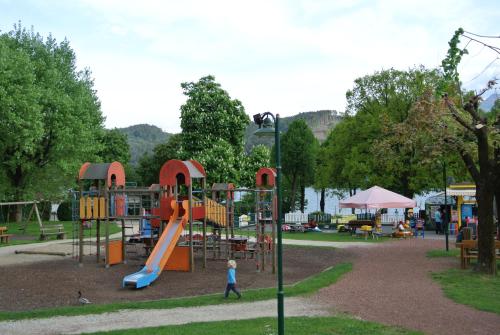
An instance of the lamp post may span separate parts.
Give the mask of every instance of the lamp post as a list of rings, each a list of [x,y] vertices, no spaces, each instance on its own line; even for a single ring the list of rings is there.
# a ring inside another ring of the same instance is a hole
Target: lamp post
[[[443,173],[444,193],[444,207],[445,209],[443,215],[443,219],[442,219],[444,227],[445,235],[446,251],[449,251],[449,230],[448,232],[449,224],[448,216],[447,199],[447,180],[446,165],[446,161],[443,160]]]
[[[276,118],[271,112],[267,112],[260,114],[253,115],[254,122],[260,127],[255,133],[256,136],[275,136],[275,155],[277,178],[276,184],[277,196],[277,242],[278,290],[277,294],[278,314],[278,335],[284,335],[284,301],[283,280],[282,251],[282,227],[281,208],[282,204],[281,191],[281,173],[280,150],[279,116],[279,114],[276,114]]]

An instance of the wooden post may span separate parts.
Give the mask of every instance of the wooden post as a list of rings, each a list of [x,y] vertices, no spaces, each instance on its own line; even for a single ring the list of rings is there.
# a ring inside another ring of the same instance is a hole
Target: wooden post
[[[109,263],[109,219],[108,217],[105,221],[105,267],[108,268],[109,268],[110,264]]]
[[[84,235],[83,228],[83,219],[79,221],[79,266],[82,267],[83,265],[83,233]]]
[[[190,183],[188,190],[188,195],[189,225],[189,239],[190,241],[189,246],[190,268],[190,272],[194,272],[194,262],[193,241],[193,229],[192,202],[192,184],[193,180],[191,180]]]
[[[93,209],[93,213],[92,217],[97,218],[96,221],[97,222],[96,227],[95,237],[96,255],[96,261],[98,265],[101,257],[101,220],[99,217],[99,198],[101,195],[101,182],[97,180],[97,197],[94,197],[94,201],[92,211]],[[106,248],[108,247],[107,240],[106,242]],[[92,241],[89,242],[92,243]],[[107,257],[106,260],[107,262]]]
[[[100,261],[100,225],[101,221],[102,220],[98,219],[96,221],[96,263],[99,263]]]
[[[203,221],[203,229],[202,227],[203,233],[203,268],[205,269],[207,264],[206,260],[207,252],[207,244],[206,246],[207,240],[206,231],[207,219],[206,221],[207,215],[207,199],[204,192],[205,190],[205,178],[203,178],[202,180],[202,184],[203,194],[202,192],[203,200],[203,204],[205,213]]]
[[[125,243],[126,239],[125,234],[125,221],[122,217],[121,221],[122,231],[121,237],[122,243],[122,251],[121,249],[122,255],[122,262],[123,264],[127,264],[126,255],[126,247]]]

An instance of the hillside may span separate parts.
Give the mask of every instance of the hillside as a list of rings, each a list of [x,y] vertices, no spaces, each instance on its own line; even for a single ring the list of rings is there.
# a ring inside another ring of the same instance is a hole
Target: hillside
[[[146,124],[141,124],[117,129],[127,135],[131,153],[131,164],[136,166],[141,156],[146,153],[150,153],[157,144],[165,142],[172,134],[164,132],[159,128],[155,126]],[[325,140],[329,131],[342,119],[335,110],[323,110],[314,112],[306,112],[293,116],[280,119],[280,129],[282,133],[286,132],[290,123],[297,119],[304,119],[312,130],[314,134],[321,142]],[[257,138],[253,134],[258,127],[252,122],[247,128],[245,134],[245,150],[250,151],[252,147],[259,144],[272,145],[273,141]]]
[[[127,135],[130,147],[131,159],[131,164],[136,166],[138,162],[140,157],[145,153],[152,152],[153,148],[158,144],[167,141],[171,134],[165,132],[158,127],[152,125],[144,124],[138,124],[140,125],[135,125],[124,128],[118,128],[118,130]]]
[[[495,103],[496,100],[500,99],[500,94],[496,93],[492,93],[488,98],[481,102],[480,107],[482,109],[487,112],[489,112],[492,108]]]
[[[335,127],[340,122],[342,118],[335,110],[321,110],[319,111],[301,113],[297,115],[289,117],[280,118],[280,130],[282,134],[287,131],[290,124],[297,119],[304,119],[313,132],[316,138],[322,143],[327,138],[329,131]],[[257,126],[253,122],[246,128],[245,139],[246,144],[245,148],[248,152],[254,145],[263,144],[270,145],[275,141],[270,141],[266,139],[257,138],[253,133],[257,130]]]

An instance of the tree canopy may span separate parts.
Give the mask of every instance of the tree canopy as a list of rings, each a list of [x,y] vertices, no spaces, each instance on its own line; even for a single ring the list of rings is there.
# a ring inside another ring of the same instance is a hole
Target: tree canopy
[[[0,179],[7,184],[4,186],[7,198],[16,199],[57,196],[74,181],[75,172],[82,162],[93,159],[99,146],[97,134],[103,130],[103,118],[89,70],[77,71],[76,66],[76,57],[67,40],[58,43],[51,35],[45,39],[37,33],[23,29],[20,24],[15,26],[13,31],[0,35],[0,117],[2,124],[0,131],[0,155],[2,159],[0,163]]]
[[[435,161],[428,158],[447,156],[448,161],[456,160],[456,156],[443,150],[437,151],[438,147],[433,146],[430,137],[421,136],[413,114],[414,104],[421,100],[428,91],[434,92],[441,83],[442,74],[437,70],[418,67],[404,71],[392,69],[382,71],[356,79],[353,89],[347,92],[347,116],[330,134],[324,145],[322,152],[328,162],[321,167],[323,171],[319,174],[330,187],[352,192],[356,189],[369,187],[376,184],[409,197],[422,192],[442,187],[441,176]]]
[[[294,211],[296,207],[296,195],[299,188],[303,188],[313,184],[314,180],[314,175],[316,164],[316,157],[319,146],[319,144],[311,130],[303,119],[297,119],[291,123],[286,133],[282,135],[281,144],[281,162],[283,174],[290,186],[289,202],[291,211]]]
[[[136,171],[140,179],[141,184],[147,186],[159,182],[159,173],[163,164],[169,160],[174,159],[184,159],[181,155],[182,149],[181,134],[175,134],[170,136],[168,140],[164,143],[159,144],[154,147],[152,154],[146,154],[141,157]]]
[[[202,77],[198,82],[189,82],[181,84],[184,93],[188,98],[185,104],[181,106],[181,125],[182,131],[181,138],[184,158],[197,159],[205,168],[209,185],[214,182],[232,182],[244,186],[249,180],[244,170],[252,165],[248,162],[248,158],[244,152],[244,133],[249,122],[249,118],[239,100],[232,99],[226,91],[222,89],[220,84],[216,82],[213,76]]]

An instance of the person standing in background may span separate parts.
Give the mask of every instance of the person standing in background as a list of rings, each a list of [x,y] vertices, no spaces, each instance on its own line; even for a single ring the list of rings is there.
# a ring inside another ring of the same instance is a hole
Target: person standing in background
[[[440,208],[436,209],[435,214],[434,212],[435,230],[436,234],[440,234],[442,230],[442,218]]]

